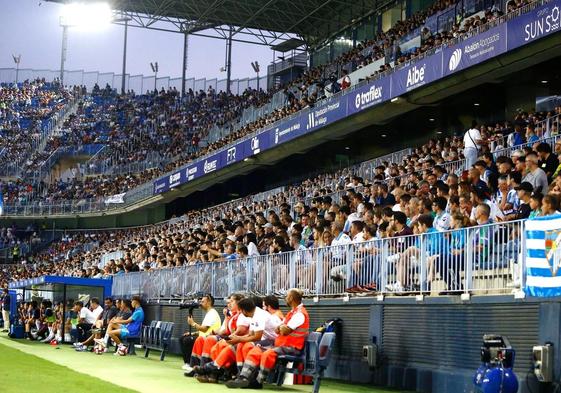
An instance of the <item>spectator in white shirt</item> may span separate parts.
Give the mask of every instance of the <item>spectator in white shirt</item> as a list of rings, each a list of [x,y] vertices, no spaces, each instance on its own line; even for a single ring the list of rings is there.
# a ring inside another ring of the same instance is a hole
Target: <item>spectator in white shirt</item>
[[[435,197],[432,205],[432,209],[435,214],[433,225],[434,228],[439,231],[446,231],[450,229],[451,225],[451,220],[450,216],[446,211],[447,203],[447,199],[443,197]]]
[[[86,307],[85,308],[82,301],[75,301],[73,309],[79,316],[79,320],[77,326],[77,338],[78,342],[82,342],[88,337],[89,337],[92,326],[96,321],[97,319],[93,312]]]
[[[465,168],[470,169],[477,160],[479,150],[479,146],[484,143],[481,136],[480,132],[477,128],[477,123],[475,120],[472,122],[472,126],[464,135],[463,141],[464,143],[464,149],[463,153],[466,160],[466,164]]]

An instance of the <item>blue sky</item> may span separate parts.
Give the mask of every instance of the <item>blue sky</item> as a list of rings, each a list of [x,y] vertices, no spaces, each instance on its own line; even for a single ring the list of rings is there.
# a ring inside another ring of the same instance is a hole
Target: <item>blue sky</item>
[[[58,70],[60,66],[60,58],[62,29],[59,25],[60,5],[36,0],[0,0],[0,68],[14,68],[12,54],[21,54],[22,58],[20,68],[49,69]],[[141,74],[152,75],[149,62],[158,61],[160,70],[159,76],[181,77],[183,41],[183,35],[129,27],[128,39],[127,73],[133,75]],[[112,25],[102,31],[92,32],[80,31],[70,28],[68,40],[68,53],[65,68],[69,70],[79,70],[122,73],[123,27]],[[190,41],[187,77],[224,79],[227,75],[218,69],[224,65],[225,53],[225,41],[191,36]],[[264,46],[234,43],[232,59],[232,78],[255,77],[250,62],[256,60],[262,65],[262,77],[267,66],[272,60],[272,51]]]

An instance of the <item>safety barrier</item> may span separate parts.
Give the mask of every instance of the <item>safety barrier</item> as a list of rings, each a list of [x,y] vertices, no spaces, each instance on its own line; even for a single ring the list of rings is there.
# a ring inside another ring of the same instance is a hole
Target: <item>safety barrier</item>
[[[213,293],[217,297],[224,297],[235,291],[248,291],[264,294],[281,294],[294,287],[302,288],[306,295],[339,296],[355,291],[358,286],[368,287],[372,294],[390,294],[394,293],[417,294],[445,291],[452,293],[509,293],[523,284],[525,235],[522,221],[511,221],[442,232],[433,232],[417,235],[379,239],[342,245],[316,248],[247,258],[223,262],[208,262],[179,267],[118,275],[113,277],[113,295],[120,296],[139,294],[148,299],[160,300],[178,297],[187,297],[200,291]]]

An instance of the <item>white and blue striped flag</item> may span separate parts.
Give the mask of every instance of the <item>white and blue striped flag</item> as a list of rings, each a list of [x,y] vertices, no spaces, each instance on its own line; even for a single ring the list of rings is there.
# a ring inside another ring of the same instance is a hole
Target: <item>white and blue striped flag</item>
[[[561,215],[555,215],[551,216],[541,217],[526,221],[525,225],[526,243],[526,286],[525,291],[527,295],[544,297],[555,296],[561,296]]]

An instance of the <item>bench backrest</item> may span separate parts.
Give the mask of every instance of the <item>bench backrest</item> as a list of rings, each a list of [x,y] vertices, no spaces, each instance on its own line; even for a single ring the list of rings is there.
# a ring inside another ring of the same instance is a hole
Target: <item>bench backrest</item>
[[[321,339],[319,346],[319,360],[318,364],[320,368],[325,368],[328,366],[331,356],[336,337],[336,333],[330,332],[328,333],[324,333]]]
[[[316,370],[318,366],[319,354],[319,347],[322,335],[320,332],[310,332],[307,337],[305,343],[305,368],[307,371]]]

